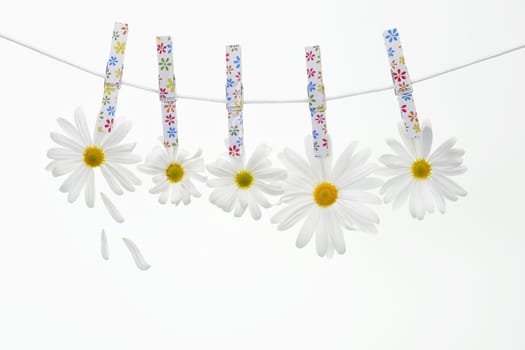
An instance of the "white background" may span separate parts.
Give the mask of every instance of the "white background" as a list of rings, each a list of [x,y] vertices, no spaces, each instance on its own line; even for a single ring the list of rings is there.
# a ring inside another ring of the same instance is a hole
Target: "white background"
[[[11,43],[0,41],[0,112],[2,123],[0,189],[2,209],[0,224],[0,349],[413,349],[525,349],[525,243],[523,221],[525,188],[523,182],[525,51],[519,52],[414,86],[419,115],[432,120],[437,143],[455,135],[467,152],[465,160],[470,172],[457,179],[469,191],[469,196],[447,206],[447,215],[433,214],[419,222],[411,218],[406,207],[394,212],[387,206],[377,208],[382,219],[377,236],[347,231],[347,254],[328,260],[317,257],[313,244],[300,251],[294,245],[297,228],[280,233],[269,223],[270,209],[259,222],[226,214],[207,201],[208,189],[201,187],[205,196],[186,207],[161,206],[147,190],[152,184],[147,176],[137,192],[113,198],[127,220],[122,226],[113,222],[98,198],[95,209],[88,210],[82,199],[71,206],[57,188],[62,182],[44,171],[50,130],[57,130],[56,117],[72,118],[73,109],[80,104],[94,123],[102,94],[102,80],[45,58]],[[325,83],[328,95],[386,85],[390,80],[381,33],[386,28],[398,26],[404,44],[408,67],[413,78],[523,43],[523,1],[272,1],[195,1],[105,2],[2,1],[0,5],[0,31],[102,72],[105,68],[114,20],[125,21],[130,25],[124,79],[155,87],[157,74],[155,35],[170,34],[174,37],[178,93],[224,97],[224,45],[236,43],[243,46],[245,98],[305,98],[306,81],[303,45],[319,44],[322,48]],[[373,149],[375,158],[387,151],[385,137],[397,137],[398,105],[391,91],[329,103],[327,115],[336,155],[353,139]],[[310,132],[308,107],[301,105],[246,105],[245,110],[245,139],[248,153],[263,141],[271,145],[276,152],[287,146],[302,152],[303,136]],[[180,145],[192,151],[202,146],[207,161],[214,160],[222,151],[227,129],[225,105],[179,100]],[[161,129],[158,96],[124,86],[121,91],[117,118],[130,117],[135,125],[127,140],[138,140],[137,152],[144,156],[155,143]],[[152,267],[147,273],[138,270],[120,239],[124,235],[135,241]],[[99,248],[100,229],[108,231],[110,261],[101,260]]]

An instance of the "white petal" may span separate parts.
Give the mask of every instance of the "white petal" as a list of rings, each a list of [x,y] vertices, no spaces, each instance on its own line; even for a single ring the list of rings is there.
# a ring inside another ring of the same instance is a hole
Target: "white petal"
[[[166,204],[169,198],[169,188],[162,192],[161,192],[158,198],[158,202],[161,204]]]
[[[225,211],[228,212],[232,211],[237,195],[239,190],[233,186],[223,189],[217,189],[213,191],[210,195],[209,199],[211,203],[216,205]]]
[[[129,182],[137,186],[141,185],[141,180],[132,172],[127,168],[119,164],[111,164],[111,168],[118,172]]]
[[[104,228],[101,232],[101,254],[103,259],[105,260],[109,260],[109,252],[108,247],[107,238]]]
[[[432,163],[433,162],[451,149],[456,143],[457,142],[457,138],[450,138],[442,144],[432,153],[428,159],[428,161]]]
[[[335,184],[339,188],[344,188],[351,185],[355,182],[362,179],[367,177],[375,172],[378,166],[374,164],[367,164],[359,168],[353,169],[350,171],[348,171],[342,176],[339,179]]]
[[[462,196],[466,196],[467,194],[466,190],[465,190],[455,182],[447,177],[444,176],[439,174],[433,174],[432,178],[442,186],[448,191],[454,193],[455,195]]]
[[[327,226],[326,221],[325,215],[327,210],[321,210],[317,228],[316,231],[316,248],[317,254],[321,257],[325,257],[328,247],[328,234],[326,231]]]
[[[435,168],[434,166],[432,170],[434,174],[439,174],[445,176],[455,176],[460,175],[466,172],[467,168],[463,166],[459,166],[461,167],[449,168]]]
[[[421,155],[424,159],[428,159],[431,150],[433,138],[432,128],[430,127],[424,127],[422,133],[421,137],[422,139],[422,155]]]
[[[331,210],[327,210],[326,213],[327,219],[326,217],[327,230],[332,244],[335,249],[339,254],[345,254],[346,247],[344,238],[343,233]]]
[[[132,153],[136,146],[135,142],[131,143],[121,144],[111,147],[105,149],[105,153],[109,155],[115,153]]]
[[[133,258],[136,265],[140,270],[144,271],[148,270],[151,266],[146,262],[141,253],[138,247],[130,240],[126,238],[122,238],[126,246],[130,252]]]
[[[122,195],[123,194],[123,190],[122,189],[115,179],[111,172],[106,169],[107,168],[103,166],[101,167],[100,168],[101,172],[107,183],[113,192],[118,195]]]
[[[81,167],[82,171],[80,172],[78,177],[71,187],[68,194],[68,200],[71,204],[72,203],[77,199],[85,184],[90,171],[91,172],[94,170],[89,169],[86,167]]]
[[[431,192],[433,196],[437,207],[439,211],[443,214],[445,213],[446,207],[444,197],[442,193],[439,190],[434,184],[432,181],[429,181],[429,187]]]
[[[359,190],[345,190],[339,192],[338,197],[340,199],[347,200],[364,203],[375,204],[382,204],[381,198],[376,195],[372,193]]]
[[[235,217],[239,217],[243,215],[248,206],[248,204],[247,200],[245,196],[246,194],[244,190],[240,190],[238,193],[237,200],[235,203],[235,207],[234,214]]]
[[[335,163],[334,167],[331,173],[331,181],[336,182],[343,173],[348,169],[348,165],[352,158],[353,153],[357,146],[357,142],[353,142],[347,146],[338,159]]]
[[[405,169],[409,167],[411,165],[405,159],[400,157],[396,155],[386,154],[387,155],[382,155],[379,159],[379,161],[389,168],[396,168]]]
[[[56,177],[62,176],[78,168],[83,167],[83,166],[80,160],[63,160],[59,161],[54,161],[54,163],[51,168],[52,174],[55,178]]]
[[[272,205],[265,196],[265,195],[260,192],[257,188],[253,188],[251,191],[251,193],[254,198],[261,207],[266,208],[270,208]]]
[[[104,204],[111,216],[115,221],[119,223],[123,223],[124,219],[116,207],[111,201],[105,194],[101,192],[100,195]]]
[[[408,152],[397,140],[391,139],[387,139],[386,142],[388,146],[390,146],[397,156],[404,160],[405,162],[409,163],[414,160],[413,159],[413,158]]]
[[[131,121],[127,120],[119,123],[115,123],[115,125],[111,133],[106,137],[102,141],[100,145],[104,149],[113,147],[121,142],[127,135],[131,129],[132,125]]]
[[[57,144],[82,154],[84,152],[85,148],[81,146],[78,142],[63,135],[51,131],[50,135],[51,139]]]
[[[402,122],[398,123],[398,128],[400,136],[401,139],[405,147],[405,148],[413,160],[414,159],[418,157],[417,155],[416,148],[412,139],[409,139],[408,136],[407,132],[405,130],[404,124],[405,123]]]
[[[364,205],[359,203],[351,202],[345,202],[342,206],[348,208],[352,213],[354,218],[358,218],[361,221],[368,223],[373,223],[378,224],[380,220],[376,212]]]
[[[85,188],[85,199],[86,203],[89,208],[93,208],[94,207],[95,199],[95,177],[94,172],[95,171],[92,170],[88,171],[88,173],[87,184]]]
[[[62,160],[80,160],[81,158],[81,154],[75,151],[69,150],[71,149],[57,148],[50,148],[47,153],[47,157],[51,159]]]
[[[410,212],[412,216],[412,217],[422,220],[425,214],[425,210],[420,187],[420,182],[416,181],[412,187],[411,189],[410,204]]]
[[[246,168],[251,170],[252,169],[256,168],[260,162],[267,158],[271,152],[271,148],[267,145],[261,144],[262,145],[258,145],[250,158],[246,164]]]
[[[145,174],[152,175],[156,175],[160,173],[164,173],[162,172],[166,170],[160,170],[157,168],[152,167],[148,165],[142,164],[141,164],[137,166],[137,169],[141,172]]]
[[[392,204],[392,208],[395,210],[399,209],[406,201],[408,199],[411,192],[412,187],[414,184],[415,180],[410,179],[412,180],[403,188],[399,191],[397,195]]]
[[[63,118],[59,118],[58,117],[57,122],[66,134],[69,137],[74,140],[80,140],[80,135],[78,131],[73,124],[72,124],[67,120]]]
[[[251,195],[248,199],[248,207],[251,215],[254,220],[259,220],[261,217],[261,211],[258,204],[256,199],[252,196]]]
[[[283,193],[284,192],[280,186],[276,184],[270,184],[260,181],[256,180],[254,184],[253,185],[254,187],[260,189],[261,191],[270,195],[279,195]]]
[[[314,206],[311,202],[307,202],[299,205],[289,205],[290,210],[288,210],[281,215],[287,214],[280,222],[276,228],[281,231],[286,230],[292,227],[309,214]],[[281,217],[277,217],[276,220],[277,220]]]
[[[383,180],[376,178],[372,178],[368,177],[370,178],[365,178],[358,180],[352,184],[352,188],[354,189],[365,190],[369,190],[374,189],[379,187],[383,184]]]
[[[151,188],[150,188],[149,192],[152,194],[158,194],[162,192],[168,191],[170,184],[167,180],[164,179],[164,180],[159,183]]]
[[[316,227],[318,226],[318,222],[319,218],[320,210],[321,209],[313,207],[303,224],[300,230],[296,240],[296,244],[297,248],[302,248],[308,244],[312,237]]]
[[[425,209],[428,213],[433,213],[434,209],[434,202],[431,191],[430,190],[428,181],[423,181],[425,182],[421,182],[421,192]]]
[[[281,152],[278,156],[281,161],[288,169],[292,173],[299,174],[306,177],[313,183],[318,181],[318,180],[310,167],[306,161],[294,151],[290,149],[286,148],[283,152]]]
[[[141,157],[138,155],[130,153],[126,154],[122,153],[118,154],[113,153],[112,155],[108,154],[107,157],[107,161],[124,164],[133,164],[137,163],[141,161]]]
[[[182,200],[182,188],[181,190],[180,186],[172,186],[171,195],[171,203],[175,205],[179,205],[179,204]]]
[[[286,179],[288,173],[284,170],[275,168],[265,168],[263,169],[258,169],[257,171],[253,171],[252,174],[253,174],[255,178],[262,180],[269,181],[280,181]]]
[[[208,179],[206,183],[209,187],[215,188],[219,188],[235,184],[233,178],[229,177],[221,177],[219,178]]]
[[[75,108],[74,116],[76,125],[79,132],[79,134],[84,146],[88,146],[92,145],[92,141],[88,129],[85,116],[84,113],[80,107]]]
[[[60,191],[65,193],[69,192],[74,185],[78,180],[78,179],[84,170],[88,169],[83,165],[78,165],[73,171],[66,179],[59,188]]]

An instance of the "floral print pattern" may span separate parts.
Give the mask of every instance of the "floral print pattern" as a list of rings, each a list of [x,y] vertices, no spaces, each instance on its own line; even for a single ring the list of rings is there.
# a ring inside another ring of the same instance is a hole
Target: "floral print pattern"
[[[402,119],[405,125],[405,129],[409,137],[413,138],[417,136],[421,133],[421,129],[419,125],[419,119],[415,107],[412,91],[412,85],[406,65],[403,51],[399,36],[399,31],[395,28],[384,31],[383,36],[385,45],[390,64],[390,70],[395,92],[397,96]]]
[[[322,79],[321,58],[319,46],[305,47],[305,56],[307,68],[306,70],[308,81],[307,87],[310,113],[311,118],[314,153],[316,157],[324,157],[329,155],[330,143],[329,145],[327,134],[325,110],[326,110],[324,90],[324,85]]]
[[[103,133],[110,133],[112,130],[113,121],[116,114],[116,106],[118,97],[118,93],[121,83],[124,57],[128,31],[128,25],[123,23],[115,23],[112,35],[112,42],[110,48],[110,54],[106,66],[106,75],[104,85],[102,101],[98,116],[96,127],[96,131]]]
[[[226,47],[226,86],[226,101],[228,113],[228,137],[229,155],[233,157],[238,157],[242,156],[244,151],[243,142],[243,114],[242,110],[243,104],[243,91],[241,75],[242,62],[241,61],[241,48],[237,45],[231,45]]]
[[[177,123],[175,78],[173,70],[172,40],[170,36],[156,36],[157,44],[158,70],[159,94],[159,98],[161,101],[162,111],[163,137],[163,143],[165,147],[178,147],[178,128]]]

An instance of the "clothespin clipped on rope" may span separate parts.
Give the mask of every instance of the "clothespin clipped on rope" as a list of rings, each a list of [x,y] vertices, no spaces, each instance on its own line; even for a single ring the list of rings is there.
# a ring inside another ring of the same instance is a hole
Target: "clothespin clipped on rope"
[[[226,47],[226,105],[228,113],[228,146],[229,155],[233,157],[240,157],[244,154],[243,131],[243,94],[241,56],[241,47],[238,45],[230,45]]]
[[[104,83],[104,89],[102,102],[96,125],[96,130],[101,133],[111,133],[115,118],[119,90],[121,86],[123,71],[123,67],[128,31],[128,24],[124,23],[116,22],[113,31],[109,58],[106,65],[106,75]]]
[[[406,64],[405,58],[399,36],[399,31],[396,28],[383,31],[383,37],[389,61],[391,75],[401,114],[402,119],[404,123],[407,134],[410,138],[414,138],[420,135],[421,131],[414,101],[412,84]]]
[[[324,85],[322,78],[321,55],[319,46],[310,46],[305,48],[305,55],[308,81],[307,90],[311,118],[314,154],[317,157],[327,157],[330,153],[330,147],[326,123],[326,106]]]
[[[159,93],[159,97],[161,104],[163,131],[163,142],[165,147],[178,147],[178,128],[176,108],[176,89],[175,76],[173,70],[173,44],[170,36],[157,36],[157,45]]]

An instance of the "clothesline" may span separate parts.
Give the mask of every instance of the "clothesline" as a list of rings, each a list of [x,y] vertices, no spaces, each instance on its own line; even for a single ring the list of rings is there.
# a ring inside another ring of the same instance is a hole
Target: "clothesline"
[[[461,64],[456,65],[440,71],[422,76],[423,77],[412,79],[412,83],[414,84],[428,80],[487,61],[506,55],[519,50],[525,49],[525,43],[515,47],[489,55]],[[63,58],[27,43],[21,41],[5,34],[0,33],[0,38],[9,41],[59,62],[90,74],[105,79],[105,74],[97,72],[91,69]],[[325,100],[336,100],[385,91],[393,89],[391,84],[386,86],[378,87],[335,95],[327,96]],[[277,104],[300,103],[307,103],[308,99],[244,99],[243,104]],[[219,103],[226,103],[225,99],[193,95],[177,94],[177,99],[183,99]],[[157,94],[159,93],[158,89],[136,83],[123,80],[121,84]]]

